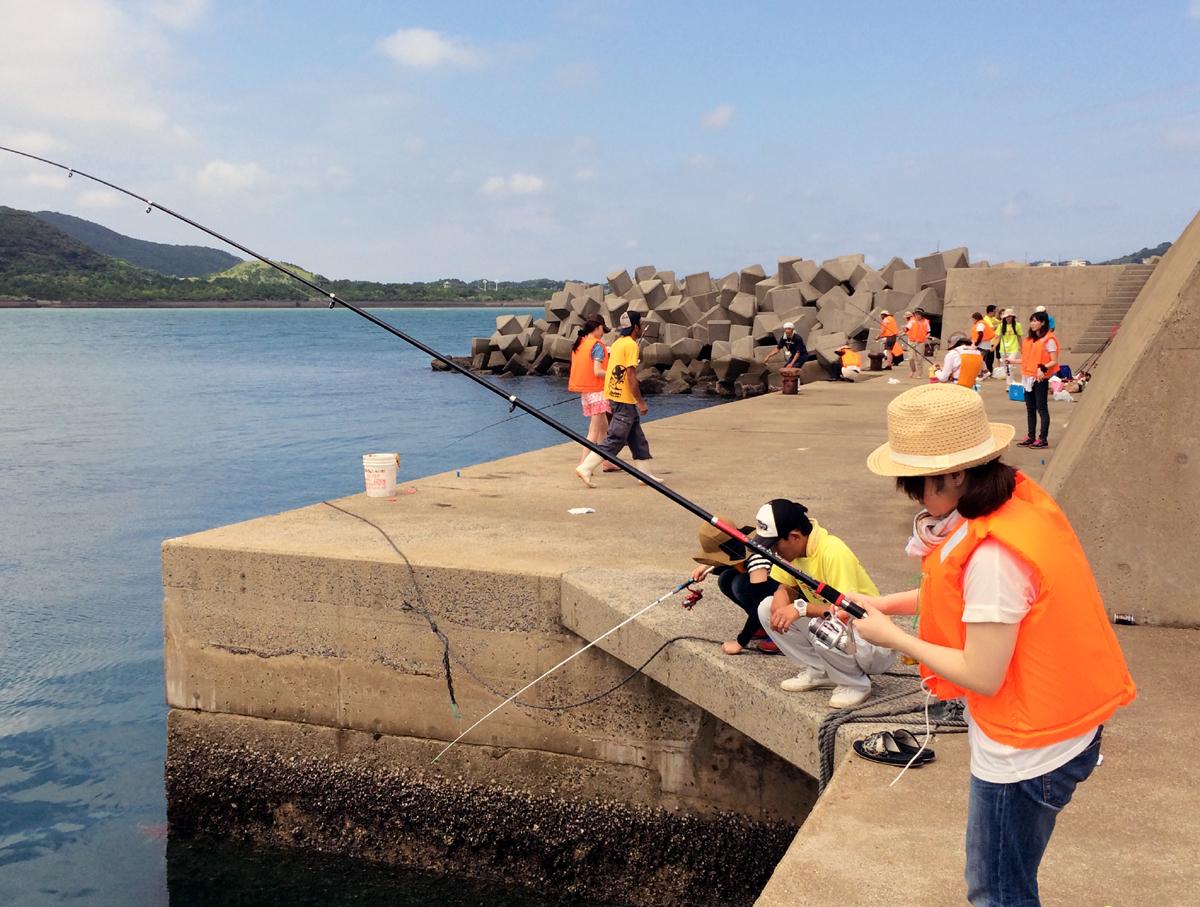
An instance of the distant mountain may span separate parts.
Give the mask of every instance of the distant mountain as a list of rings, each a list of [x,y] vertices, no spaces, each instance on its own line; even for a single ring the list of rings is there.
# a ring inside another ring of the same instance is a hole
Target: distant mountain
[[[129,237],[93,222],[73,216],[51,211],[35,212],[36,217],[101,254],[126,261],[168,276],[183,277],[203,277],[230,268],[243,261],[239,257],[218,249],[203,246],[163,244]]]
[[[320,295],[260,261],[245,262],[216,250],[199,247],[171,246],[134,240],[78,218],[46,212],[36,213],[0,206],[0,298],[105,302],[306,300]],[[421,301],[453,303],[487,302],[497,300],[545,300],[563,285],[562,280],[541,279],[515,282],[465,281],[450,278],[426,283],[383,283],[349,280],[331,280],[286,262],[285,266],[348,301]],[[108,234],[128,243],[165,250],[188,250],[225,256],[233,265],[206,275],[177,277],[101,252],[50,222],[45,216],[65,219],[74,230],[81,224],[95,229],[88,235]]]
[[[1140,264],[1143,260],[1152,256],[1165,254],[1172,244],[1169,242],[1164,242],[1153,248],[1144,248],[1131,254],[1098,263],[1103,265]]]

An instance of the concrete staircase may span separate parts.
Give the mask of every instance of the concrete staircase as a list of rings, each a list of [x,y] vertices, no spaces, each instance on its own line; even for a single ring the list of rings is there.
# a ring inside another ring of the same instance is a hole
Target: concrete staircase
[[[1109,293],[1078,341],[1071,345],[1071,353],[1091,354],[1101,349],[1108,340],[1114,328],[1120,324],[1154,269],[1154,264],[1131,264],[1126,266],[1111,287]]]

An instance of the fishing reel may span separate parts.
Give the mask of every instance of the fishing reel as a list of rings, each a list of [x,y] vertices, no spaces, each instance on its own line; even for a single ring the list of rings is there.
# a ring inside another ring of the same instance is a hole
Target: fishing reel
[[[689,593],[682,602],[682,607],[687,610],[692,610],[696,604],[703,598],[703,590],[696,586],[688,585]]]
[[[842,652],[848,654],[854,654],[856,650],[856,643],[849,621],[843,621],[834,612],[825,612],[821,618],[810,618],[808,626],[808,632],[812,638],[815,645],[828,650]]]

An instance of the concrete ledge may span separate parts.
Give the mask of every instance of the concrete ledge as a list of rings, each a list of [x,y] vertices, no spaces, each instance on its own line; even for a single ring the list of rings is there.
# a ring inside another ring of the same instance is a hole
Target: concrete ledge
[[[829,713],[829,690],[797,694],[781,692],[778,682],[797,673],[797,667],[785,657],[746,652],[730,658],[711,642],[681,641],[673,644],[646,667],[644,673],[752,738],[813,777],[820,776],[817,729]],[[592,640],[681,581],[678,575],[594,569],[573,571],[563,577],[563,625]],[[730,636],[729,627],[739,625],[745,614],[709,584],[709,593],[691,612],[680,609],[681,596],[666,601],[597,645],[629,665],[638,666],[667,640],[686,633],[718,640]],[[895,672],[908,672],[913,678],[876,676],[873,695],[882,697],[912,689],[919,702],[915,670],[896,665]],[[849,740],[875,729],[874,725],[858,724],[843,729],[838,735],[838,751],[844,751]]]
[[[1200,685],[1194,665],[1200,631],[1117,627],[1119,638],[1139,687],[1139,698],[1104,728],[1103,761],[1062,814],[1043,863],[1039,881],[1044,905],[1184,904],[1193,902],[1200,885],[1200,868],[1194,858],[1200,847],[1195,817],[1200,811],[1200,776],[1194,756],[1200,748],[1200,728],[1194,720]],[[960,905],[964,902],[963,855],[969,760],[964,736],[943,736],[936,741],[937,761],[907,773],[895,787],[888,787],[897,770],[850,757],[843,762],[757,902],[760,907],[822,907],[829,904],[881,904]]]

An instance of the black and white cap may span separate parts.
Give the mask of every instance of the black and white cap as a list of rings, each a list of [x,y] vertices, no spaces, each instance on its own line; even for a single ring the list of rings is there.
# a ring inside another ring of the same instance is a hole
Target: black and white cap
[[[761,506],[756,515],[757,542],[770,549],[782,538],[788,536],[793,530],[799,530],[805,535],[811,534],[813,527],[811,520],[807,516],[807,507],[787,499],[774,499]]]
[[[618,323],[618,329],[625,333],[631,332],[633,328],[638,327],[641,323],[642,317],[640,312],[632,312],[626,311],[621,314]]]

